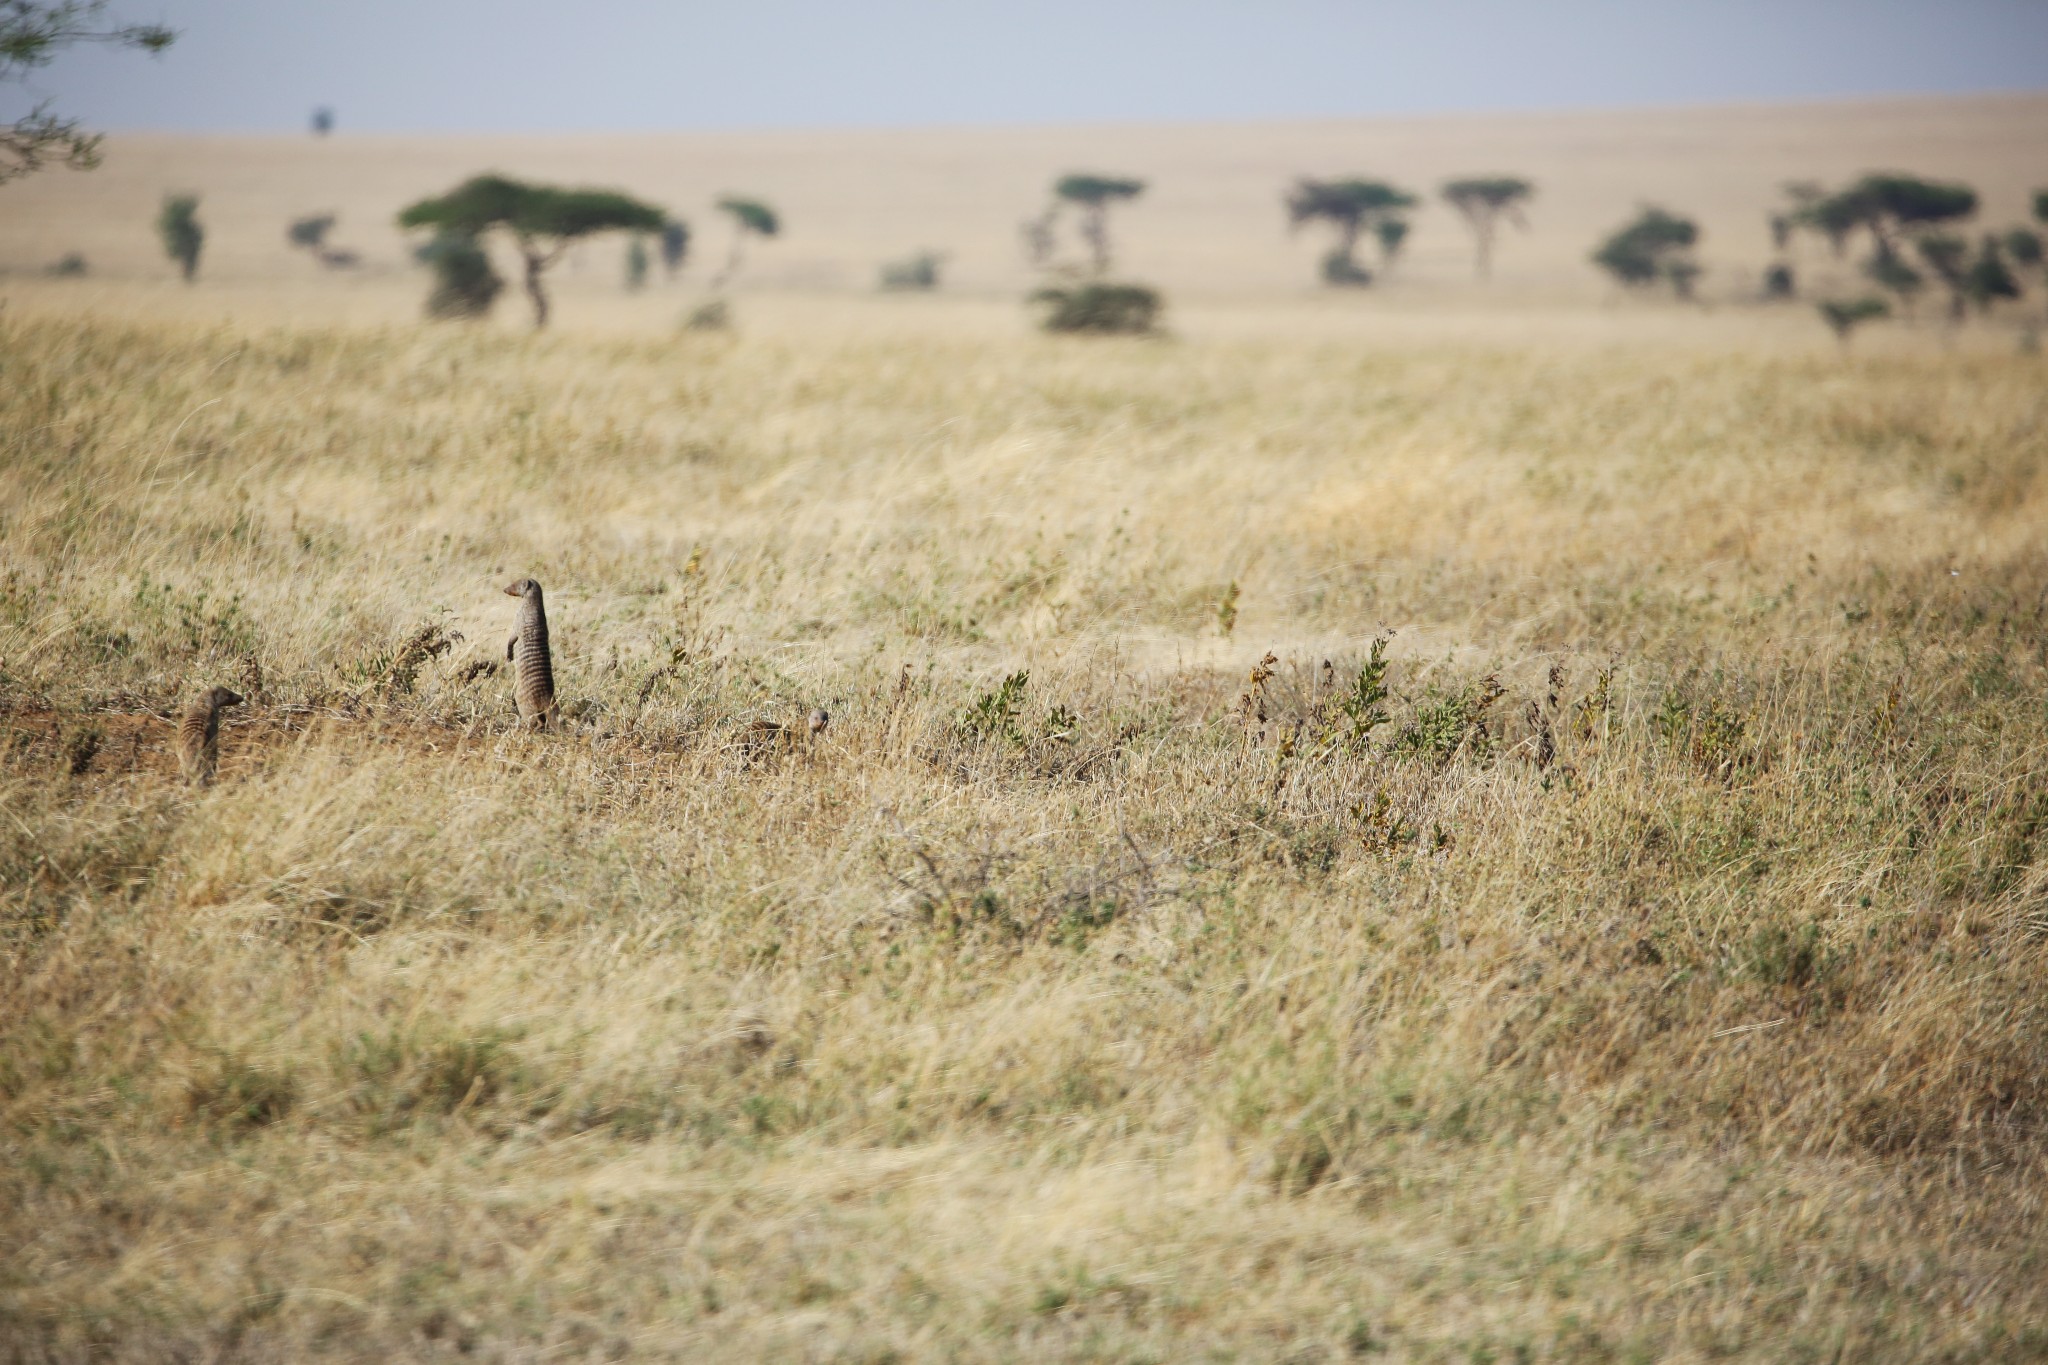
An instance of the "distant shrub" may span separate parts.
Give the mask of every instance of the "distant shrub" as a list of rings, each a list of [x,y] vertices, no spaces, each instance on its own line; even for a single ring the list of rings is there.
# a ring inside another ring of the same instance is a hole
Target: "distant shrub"
[[[1661,281],[1669,283],[1680,298],[1689,298],[1700,270],[1690,255],[1700,236],[1695,222],[1654,206],[1644,206],[1635,220],[1613,233],[1590,258],[1624,287],[1635,289],[1651,287]]]
[[[1989,309],[1996,301],[2021,299],[2024,291],[2007,262],[2008,245],[1997,236],[1985,235],[1976,257],[1969,265],[1963,276],[1963,291],[1980,312]]]
[[[182,278],[189,283],[195,279],[204,239],[204,229],[196,217],[199,200],[194,194],[167,195],[162,203],[156,225],[159,236],[166,253],[180,268]]]
[[[1041,326],[1048,332],[1102,334],[1144,334],[1154,331],[1163,302],[1157,291],[1137,284],[1088,283],[1073,287],[1048,287],[1034,295],[1034,301],[1050,306]]]
[[[885,263],[880,269],[879,286],[883,291],[931,291],[940,285],[940,273],[945,257],[942,252],[922,251],[900,261]]]
[[[1891,308],[1883,299],[1873,296],[1865,296],[1850,300],[1822,300],[1815,307],[1825,323],[1830,327],[1839,343],[1846,348],[1855,329],[1863,323],[1888,316]]]
[[[1371,270],[1359,264],[1344,247],[1340,246],[1327,253],[1321,264],[1321,277],[1325,284],[1337,287],[1369,287],[1375,278]]]
[[[1781,301],[1794,299],[1797,295],[1796,281],[1793,269],[1788,265],[1780,263],[1768,267],[1763,278],[1763,293],[1766,300]]]
[[[699,332],[716,332],[729,330],[731,325],[730,309],[724,298],[713,298],[695,308],[686,318],[683,324],[685,330]]]
[[[65,255],[45,270],[45,274],[55,278],[73,278],[82,277],[88,274],[89,268],[86,258],[80,253],[72,252]]]
[[[327,235],[337,221],[336,215],[327,213],[303,217],[295,220],[288,226],[287,239],[290,245],[312,251],[316,253],[324,247]]]
[[[434,274],[434,286],[425,305],[428,317],[436,319],[478,318],[487,315],[505,284],[475,236],[445,230],[415,251],[415,258],[428,265]]]

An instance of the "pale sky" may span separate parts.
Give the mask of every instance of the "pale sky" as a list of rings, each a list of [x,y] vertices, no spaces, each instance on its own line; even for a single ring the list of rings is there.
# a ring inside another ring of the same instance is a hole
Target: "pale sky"
[[[1797,100],[2048,89],[2048,0],[1411,0],[1407,3],[1183,0],[733,0],[719,4],[654,0],[113,0],[116,15],[178,28],[179,42],[155,61],[141,54],[76,51],[0,94],[0,118],[16,115],[38,96],[97,128],[274,132],[302,129],[314,105],[333,106],[341,131],[557,131],[1201,121]]]

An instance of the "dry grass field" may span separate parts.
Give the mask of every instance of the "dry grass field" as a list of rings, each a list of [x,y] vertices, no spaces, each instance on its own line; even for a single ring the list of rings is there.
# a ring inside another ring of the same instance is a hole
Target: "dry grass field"
[[[1498,307],[1456,291],[1452,229],[1405,299],[1305,300],[1310,247],[1199,292],[1165,340],[1036,337],[999,273],[981,297],[877,300],[856,293],[882,230],[849,222],[841,247],[770,246],[735,335],[677,334],[678,293],[635,300],[569,276],[557,333],[416,323],[420,280],[390,274],[293,284],[276,222],[242,256],[221,187],[206,278],[183,291],[135,233],[163,180],[204,162],[282,214],[297,206],[259,147],[188,147],[9,188],[0,251],[22,261],[74,235],[107,269],[83,281],[0,281],[0,1361],[562,1360],[2010,1361],[2048,1357],[2048,383],[2006,328],[1890,330],[1844,357],[1805,313],[1603,306],[1539,229]],[[519,732],[502,651],[521,575],[546,585],[564,728]],[[209,683],[236,687],[215,787],[179,785],[174,708]],[[362,224],[466,171],[469,149],[423,148],[363,198]],[[1950,109],[2038,151],[2047,100]],[[1844,176],[1867,161],[1854,139],[1762,173]],[[2039,157],[1975,173],[1994,201],[2048,176]],[[1203,237],[1187,218],[1160,258],[1198,274]],[[794,270],[837,252],[847,272],[806,291]],[[1612,214],[1545,191],[1555,222],[1622,214]],[[132,196],[102,222],[60,209]]]

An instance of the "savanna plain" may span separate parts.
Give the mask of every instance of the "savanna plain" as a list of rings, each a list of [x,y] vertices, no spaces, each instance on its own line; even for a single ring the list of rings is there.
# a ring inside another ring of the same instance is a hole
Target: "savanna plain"
[[[255,275],[221,284],[7,282],[0,355],[0,1360],[2001,1360],[2048,1359],[2048,485],[2048,384],[2011,334],[1900,327],[1845,354],[1803,314],[1544,302],[1415,301],[1207,303],[1146,340],[1040,337],[1011,300],[741,294],[732,334],[415,323],[389,280],[299,286],[283,319]],[[523,575],[545,585],[564,723],[551,734],[517,728],[503,652]],[[172,717],[188,694],[235,687],[212,788],[179,782]]]

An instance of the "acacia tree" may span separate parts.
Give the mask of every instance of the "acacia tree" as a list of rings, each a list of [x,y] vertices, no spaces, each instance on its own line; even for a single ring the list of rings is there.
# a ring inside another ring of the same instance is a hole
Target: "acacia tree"
[[[742,263],[743,246],[750,234],[769,239],[779,235],[780,225],[779,217],[772,208],[760,201],[729,196],[719,201],[718,208],[732,217],[735,229],[731,250],[725,265],[709,286],[714,292],[725,286],[736,274]]]
[[[195,195],[167,195],[162,203],[156,225],[161,242],[168,256],[179,265],[183,280],[189,284],[195,280],[205,232],[196,215],[199,201]]]
[[[1790,217],[1794,226],[1814,231],[1826,239],[1837,257],[1843,256],[1859,233],[1869,236],[1872,252],[1863,264],[1863,274],[1897,297],[1908,320],[1912,317],[1914,299],[1926,283],[1926,276],[1908,260],[1909,250],[1951,290],[1951,316],[1960,316],[1964,291],[1961,281],[1967,270],[1967,246],[1945,230],[1976,213],[1978,194],[1966,185],[1932,181],[1896,172],[1868,173],[1849,186],[1833,194],[1809,194]]]
[[[1613,233],[1592,256],[1592,262],[1609,273],[1626,288],[1647,288],[1661,281],[1669,283],[1679,298],[1690,299],[1700,268],[1690,255],[1700,236],[1695,222],[1654,206],[1644,206],[1635,220]]]
[[[1441,190],[1441,196],[1465,218],[1475,237],[1475,269],[1477,278],[1483,281],[1490,278],[1492,253],[1499,221],[1504,219],[1520,230],[1526,231],[1528,224],[1522,208],[1535,192],[1534,184],[1521,178],[1506,176],[1458,178],[1445,183]]]
[[[1062,176],[1054,185],[1055,200],[1076,206],[1080,214],[1079,233],[1090,246],[1094,275],[1106,276],[1113,261],[1108,231],[1108,210],[1113,204],[1138,197],[1146,187],[1143,180],[1076,173]]]
[[[657,232],[667,217],[661,210],[617,192],[532,185],[496,175],[480,175],[441,197],[422,200],[401,211],[398,221],[403,228],[428,228],[474,241],[495,228],[509,233],[524,262],[524,285],[534,310],[536,328],[547,325],[549,305],[542,274],[577,240],[606,231]]]
[[[161,25],[110,24],[105,18],[106,0],[60,0],[56,3],[40,3],[36,0],[0,0],[0,85],[23,81],[31,70],[46,66],[60,50],[81,43],[142,50],[155,56],[174,42],[175,31]],[[91,169],[99,164],[100,135],[85,131],[77,121],[54,114],[45,100],[11,123],[0,123],[0,184],[31,173],[52,162],[76,169]]]
[[[1355,253],[1360,236],[1369,229],[1380,236],[1384,258],[1389,264],[1406,233],[1405,213],[1417,203],[1415,196],[1384,182],[1356,179],[1325,181],[1300,178],[1285,200],[1291,230],[1314,221],[1327,222],[1338,231],[1338,242],[1325,257],[1321,269],[1326,284],[1368,286],[1374,276],[1356,261]],[[1399,221],[1403,226],[1394,230],[1391,251],[1380,225]]]

